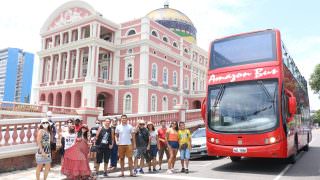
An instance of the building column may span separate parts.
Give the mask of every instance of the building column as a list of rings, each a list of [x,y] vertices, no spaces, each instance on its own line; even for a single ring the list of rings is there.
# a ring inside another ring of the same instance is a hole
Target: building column
[[[109,60],[110,63],[108,68],[109,68],[108,80],[112,80],[113,78],[112,77],[113,63],[114,59],[113,58],[113,54],[115,53],[111,52],[109,53],[110,55],[110,62]]]
[[[92,70],[91,69],[92,53],[92,46],[88,46],[88,62],[87,67],[86,80],[89,80],[91,73]]]
[[[69,75],[70,61],[70,51],[68,51],[67,54],[67,63],[66,70],[65,79],[68,80],[69,79]]]
[[[180,81],[180,95],[179,100],[180,104],[183,104],[183,97],[184,83],[184,78],[183,67],[184,69],[183,61],[180,61],[180,71],[179,75],[180,73],[180,79],[179,77]]]
[[[53,48],[55,44],[55,36],[53,34],[51,37],[52,41],[51,42],[51,48]]]
[[[81,38],[81,27],[78,27],[78,40],[82,39]]]
[[[117,89],[115,89],[114,100],[114,113],[117,114],[119,110],[118,111],[119,107],[119,101],[118,103],[119,99],[119,90]]]
[[[64,33],[60,32],[60,47],[63,43],[63,34]]]
[[[97,81],[99,76],[99,68],[98,70],[99,66],[99,55],[100,49],[99,51],[100,47],[98,46],[96,46],[96,51],[95,56],[94,60],[95,58],[94,63],[95,70],[94,77],[95,81]]]
[[[44,70],[43,72],[45,58],[41,57],[38,59],[40,60],[39,67],[39,72],[38,76],[39,84],[43,83],[44,81],[44,73],[43,75]]]
[[[97,38],[100,39],[101,29],[101,24],[99,23],[97,27],[98,28],[97,33]]]
[[[147,113],[148,111],[148,100],[149,102],[148,93],[148,86],[147,88],[149,77],[149,46],[145,45],[142,45],[140,49],[140,54],[139,73],[139,87],[138,106],[138,113]]]
[[[61,71],[62,60],[61,53],[59,53],[58,56],[58,62],[57,77],[57,81],[60,81],[61,72],[62,70]]]
[[[72,31],[70,29],[68,32],[68,43],[70,43],[72,38]]]
[[[50,64],[48,72],[49,70],[49,77],[48,82],[52,82],[53,68],[53,55],[51,55],[50,58]]]
[[[119,85],[120,67],[120,50],[117,50],[117,51],[113,53],[114,59],[113,57],[113,62],[112,77],[112,84]]]
[[[79,73],[79,64],[80,54],[80,50],[81,49],[77,48],[76,53],[76,62],[75,71],[75,75],[74,79],[78,79]]]

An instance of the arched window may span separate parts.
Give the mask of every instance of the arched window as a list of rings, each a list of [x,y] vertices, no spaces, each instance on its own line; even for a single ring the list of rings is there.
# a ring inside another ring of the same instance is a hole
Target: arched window
[[[162,100],[162,111],[167,111],[168,109],[168,100],[166,96],[164,96]]]
[[[175,97],[173,100],[173,107],[177,105],[177,99]]]
[[[163,70],[163,82],[164,84],[168,84],[168,69],[165,67]]]
[[[173,73],[173,85],[176,86],[177,86],[177,72],[175,70]]]
[[[132,54],[133,52],[133,50],[132,49],[128,49],[127,52],[127,54]]]
[[[179,47],[178,46],[176,42],[173,42],[173,46],[175,47]]]
[[[158,33],[154,30],[152,30],[151,34],[156,37],[158,37]]]
[[[184,51],[187,55],[189,52],[187,48],[184,48]]]
[[[133,69],[132,64],[128,64],[127,69],[127,79],[132,79],[133,75]]]
[[[163,39],[164,42],[168,42],[168,38],[164,36]]]
[[[157,79],[157,66],[154,62],[152,65],[152,78],[151,76],[152,80],[156,81]]]
[[[132,29],[128,31],[127,36],[133,35],[137,33],[136,32],[134,29]]]
[[[126,94],[128,95],[125,95],[124,102],[124,113],[132,113],[132,96],[130,94]]]
[[[156,112],[157,110],[157,99],[156,95],[152,95],[151,100],[151,112]]]

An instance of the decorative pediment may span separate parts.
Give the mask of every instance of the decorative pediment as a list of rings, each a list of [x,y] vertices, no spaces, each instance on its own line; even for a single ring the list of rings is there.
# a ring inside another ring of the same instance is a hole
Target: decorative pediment
[[[64,11],[57,16],[52,22],[49,26],[47,30],[49,30],[48,31],[62,26],[73,23],[82,19],[83,18],[91,15],[91,13],[87,10],[83,8],[79,8],[75,7],[76,8],[71,8],[67,10]]]

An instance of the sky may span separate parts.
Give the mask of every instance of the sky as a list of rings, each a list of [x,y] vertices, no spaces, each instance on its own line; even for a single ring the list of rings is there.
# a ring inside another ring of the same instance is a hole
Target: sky
[[[289,52],[303,75],[308,81],[314,69],[315,65],[320,63],[320,25],[319,21],[320,13],[318,9],[320,6],[320,1],[316,0],[240,0],[169,0],[169,6],[182,12],[190,18],[197,29],[197,41],[199,46],[204,49],[208,50],[210,42],[217,38],[239,33],[265,29],[276,28],[280,30],[282,38]],[[40,1],[36,0],[11,0],[2,2],[0,8],[0,49],[8,47],[16,47],[35,54],[40,51],[40,29],[52,12],[68,1],[62,0],[45,0]],[[116,23],[120,23],[145,16],[149,12],[155,9],[163,7],[165,0],[84,0],[88,3],[97,11],[101,13],[105,18]],[[310,105],[312,110],[320,109],[320,104],[319,95],[314,94],[309,87],[309,93]],[[38,58],[36,54],[36,64],[37,66]]]

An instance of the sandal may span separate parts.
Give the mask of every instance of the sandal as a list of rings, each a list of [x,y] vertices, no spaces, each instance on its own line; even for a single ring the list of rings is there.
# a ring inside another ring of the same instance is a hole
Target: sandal
[[[117,176],[119,177],[124,177],[124,174],[120,174],[120,175]]]
[[[130,177],[137,177],[137,175],[135,174],[130,174]]]

